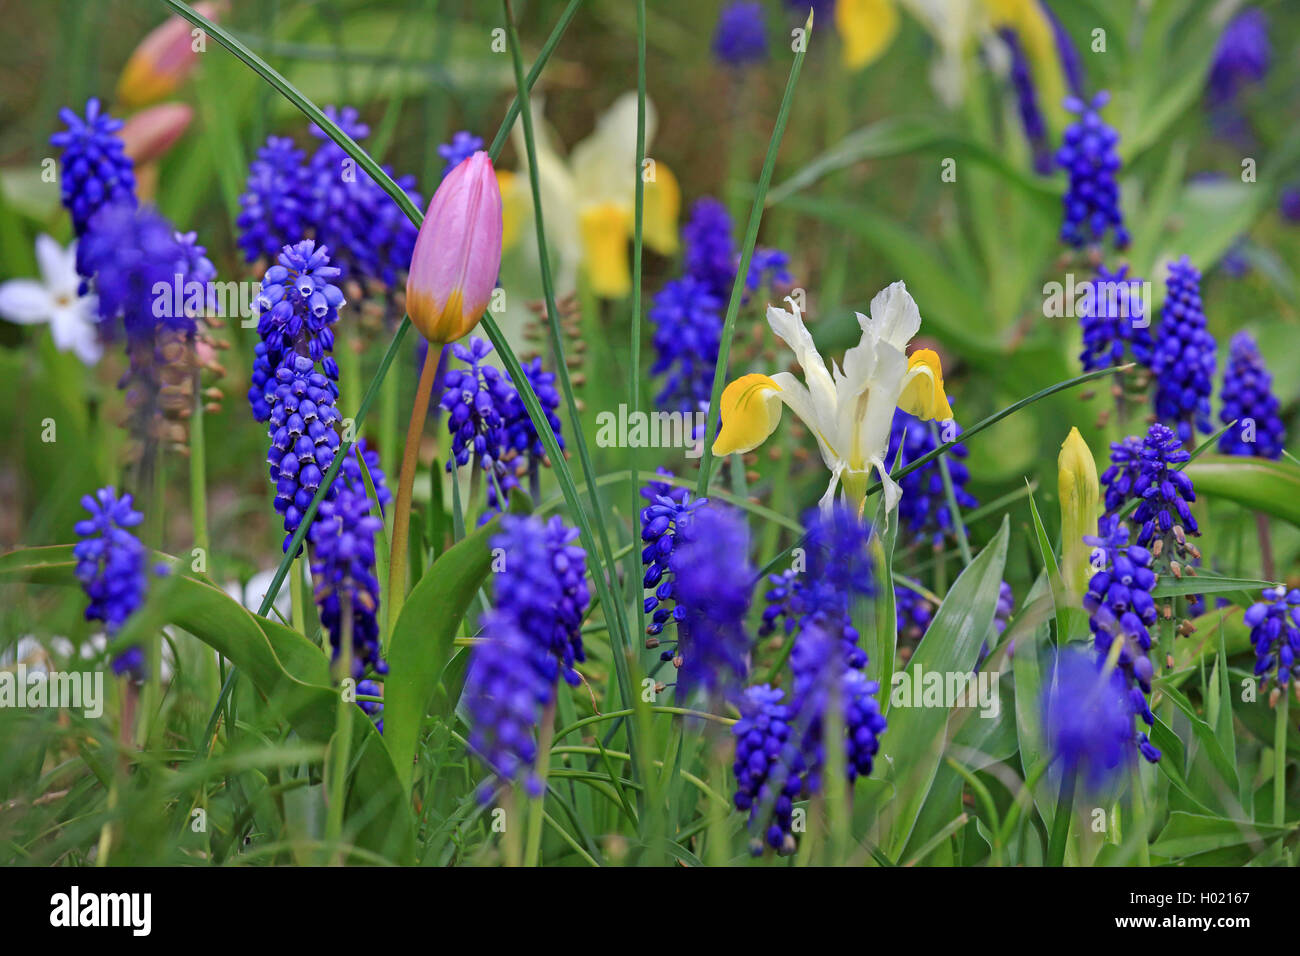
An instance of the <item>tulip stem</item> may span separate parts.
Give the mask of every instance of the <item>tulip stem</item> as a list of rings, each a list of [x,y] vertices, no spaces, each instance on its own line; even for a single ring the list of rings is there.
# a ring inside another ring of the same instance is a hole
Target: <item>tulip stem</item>
[[[387,604],[387,633],[392,634],[405,598],[410,514],[414,481],[418,460],[418,453],[438,364],[437,355],[442,351],[430,343],[423,365],[410,417],[400,472],[391,542]]]
[[[1286,757],[1288,728],[1289,688],[1283,685],[1280,696],[1276,704],[1274,754],[1273,823],[1280,826],[1285,822],[1286,800]]]

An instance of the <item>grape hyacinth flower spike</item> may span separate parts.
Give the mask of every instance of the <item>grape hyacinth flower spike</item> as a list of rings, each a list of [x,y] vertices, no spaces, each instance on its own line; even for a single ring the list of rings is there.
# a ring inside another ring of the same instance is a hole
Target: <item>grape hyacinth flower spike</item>
[[[1208,330],[1200,293],[1200,272],[1184,257],[1170,264],[1160,326],[1152,360],[1155,385],[1153,396],[1155,413],[1159,421],[1175,429],[1183,442],[1191,442],[1197,430],[1209,434],[1213,429],[1210,418],[1210,406],[1216,362],[1216,342]]]
[[[1123,675],[1118,669],[1105,670],[1095,656],[1081,651],[1062,651],[1057,656],[1041,702],[1043,724],[1046,738],[1054,760],[1059,762],[1063,777],[1076,779],[1087,793],[1101,794],[1109,790],[1131,761],[1134,750],[1133,718]]]
[[[1116,148],[1120,137],[1100,116],[1100,111],[1109,101],[1109,92],[1101,91],[1088,102],[1072,96],[1066,99],[1066,108],[1078,117],[1064,132],[1062,144],[1056,155],[1057,165],[1068,172],[1068,188],[1063,200],[1064,219],[1060,235],[1063,242],[1075,248],[1102,242],[1108,232],[1112,232],[1116,247],[1122,249],[1129,244],[1129,236],[1120,206],[1119,188],[1116,178],[1121,163]]]
[[[84,118],[65,106],[58,114],[67,128],[52,134],[50,144],[62,150],[61,201],[71,216],[74,233],[79,237],[83,236],[92,217],[103,207],[112,204],[136,205],[134,164],[125,154],[123,140],[118,136],[124,122],[111,116],[96,97],[86,102]]]
[[[146,569],[148,551],[131,530],[141,524],[144,518],[142,513],[134,510],[132,494],[124,493],[119,497],[110,485],[80,499],[81,504],[91,516],[76,523],[75,531],[83,539],[74,546],[75,574],[89,598],[85,619],[103,621],[108,637],[112,638],[143,603],[148,587]],[[112,668],[116,675],[128,674],[135,680],[143,680],[146,669],[144,650],[138,646],[131,646],[113,659]],[[166,574],[166,565],[157,565],[154,570],[156,574]]]
[[[1263,458],[1276,460],[1281,457],[1286,433],[1280,415],[1280,404],[1272,389],[1272,378],[1250,333],[1243,331],[1233,337],[1228,365],[1226,369],[1220,394],[1221,401],[1220,422],[1225,425],[1236,422],[1219,440],[1219,451],[1224,454]]]
[[[1256,656],[1254,674],[1266,681],[1272,679],[1283,692],[1291,679],[1297,658],[1300,657],[1300,591],[1279,586],[1263,590],[1263,600],[1253,604],[1244,614],[1244,622],[1250,629],[1250,637]]]

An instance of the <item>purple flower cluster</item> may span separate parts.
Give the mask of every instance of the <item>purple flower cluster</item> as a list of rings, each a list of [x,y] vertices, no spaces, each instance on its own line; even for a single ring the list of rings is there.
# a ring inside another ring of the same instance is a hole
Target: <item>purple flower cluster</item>
[[[1148,727],[1155,722],[1147,700],[1151,692],[1153,666],[1149,656],[1152,641],[1149,629],[1157,621],[1157,609],[1152,594],[1157,577],[1152,568],[1152,553],[1138,544],[1129,545],[1129,529],[1114,516],[1106,516],[1099,522],[1099,535],[1086,537],[1085,542],[1094,546],[1094,566],[1103,566],[1090,579],[1082,604],[1090,616],[1090,624],[1097,653],[1104,660],[1108,660],[1117,641],[1115,664],[1124,677],[1132,714],[1139,716]],[[1152,746],[1145,732],[1138,732],[1138,747],[1147,761],[1156,762],[1161,753]]]
[[[673,488],[668,493],[655,495],[640,513],[642,548],[643,588],[654,592],[644,599],[644,612],[653,615],[647,629],[647,647],[656,647],[665,642],[669,648],[661,653],[661,660],[673,660],[676,641],[658,639],[666,625],[680,623],[686,614],[686,609],[676,600],[674,575],[671,558],[681,533],[693,519],[696,511],[707,503],[707,499],[694,499],[685,488]],[[643,489],[643,495],[649,490],[659,490],[652,485],[650,489]],[[668,488],[663,482],[654,484]]]
[[[442,174],[443,179],[463,161],[471,156],[477,151],[483,149],[484,143],[483,139],[467,131],[462,130],[455,133],[449,143],[439,145],[437,149],[439,156],[444,159],[445,165]]]
[[[117,135],[124,122],[114,118],[102,108],[99,100],[92,97],[87,101],[84,118],[66,106],[58,113],[66,128],[51,135],[50,144],[62,150],[61,200],[71,217],[75,234],[79,237],[84,235],[93,216],[104,206],[118,204],[133,207],[136,203],[133,161],[125,155],[123,140]]]
[[[1231,341],[1230,355],[1220,393],[1221,401],[1220,422],[1225,425],[1235,421],[1237,425],[1224,433],[1219,440],[1219,449],[1222,454],[1278,459],[1282,453],[1286,433],[1280,417],[1280,404],[1272,389],[1272,378],[1250,333],[1243,331],[1236,334]]]
[[[333,486],[334,494],[322,503],[309,531],[314,557],[311,566],[321,621],[329,634],[333,660],[339,661],[349,624],[351,644],[351,677],[359,679],[369,671],[382,675],[387,673],[387,664],[381,659],[378,628],[379,583],[375,575],[375,534],[383,529],[382,519],[371,512],[371,504],[363,483],[345,476]],[[382,473],[371,472],[377,493],[382,484]]]
[[[354,280],[365,285],[377,284],[383,292],[396,289],[409,263],[418,231],[383,188],[315,124],[309,130],[319,144],[309,158],[286,139],[271,137],[251,165],[237,220],[240,246],[248,262],[270,255],[307,234],[331,250],[341,281]],[[325,114],[355,141],[363,141],[370,132],[353,108],[325,108]],[[390,168],[383,168],[417,207],[423,205],[412,176],[395,178]]]
[[[1035,172],[1041,175],[1049,175],[1053,168],[1052,157],[1046,124],[1041,110],[1030,64],[1017,32],[1008,26],[998,30],[999,35],[1008,48],[1011,56],[1010,77],[1016,95],[1018,110],[1025,135],[1033,154],[1033,164]]]
[[[1125,248],[1130,240],[1119,204],[1119,188],[1115,177],[1121,165],[1117,150],[1119,134],[1102,120],[1099,111],[1109,102],[1109,94],[1104,91],[1095,95],[1089,104],[1074,96],[1067,98],[1065,107],[1079,116],[1064,132],[1062,144],[1056,154],[1056,164],[1067,171],[1069,182],[1063,202],[1064,219],[1060,239],[1073,248],[1103,241],[1107,232],[1113,229],[1115,246]]]
[[[1063,774],[1072,775],[1090,793],[1096,794],[1108,789],[1129,764],[1134,748],[1133,715],[1123,674],[1118,668],[1105,672],[1095,657],[1083,652],[1062,651],[1056,658],[1053,676],[1044,691],[1041,706],[1045,736],[1054,759],[1060,761]]]
[[[721,201],[703,196],[693,204],[691,214],[682,231],[684,250],[682,275],[668,281],[653,299],[647,316],[654,327],[652,342],[657,356],[650,370],[653,376],[666,375],[664,386],[656,397],[658,407],[691,412],[709,401],[723,323],[723,311],[729,301],[740,261],[732,233],[732,222]],[[790,283],[787,255],[779,250],[755,249],[745,281],[746,296],[766,286],[774,287]]]
[[[1169,428],[1157,422],[1152,425],[1144,438],[1129,437],[1111,445],[1111,464],[1101,476],[1107,513],[1116,514],[1131,498],[1139,501],[1131,520],[1137,529],[1136,544],[1150,548],[1156,540],[1164,541],[1163,547],[1183,548],[1186,534],[1199,535],[1199,528],[1189,506],[1195,499],[1194,486],[1186,473],[1174,467],[1190,461],[1190,455]]]
[[[919,540],[928,539],[938,547],[946,537],[955,533],[954,517],[948,504],[940,463],[935,460],[901,478],[899,482],[902,494],[899,504],[900,521]],[[922,422],[900,409],[895,409],[885,461],[892,462],[897,459],[899,467],[905,467],[937,448],[939,444],[930,424]],[[964,462],[968,452],[964,445],[958,443],[946,454],[946,463],[958,507],[969,509],[978,506],[978,501],[966,488],[970,473]],[[960,436],[961,428],[954,423],[955,434]]]
[[[767,56],[768,46],[765,28],[765,12],[762,4],[753,0],[734,0],[720,11],[712,42],[712,50],[719,62],[732,67],[742,67],[762,60]]]
[[[463,698],[470,717],[470,747],[500,780],[513,780],[523,770],[529,770],[527,786],[532,795],[540,792],[539,780],[530,772],[537,755],[532,734],[544,709],[553,702],[558,677],[575,686],[582,680],[573,666],[585,659],[580,628],[589,602],[585,552],[573,542],[578,533],[556,516],[545,524],[539,518],[504,515],[501,531],[490,543],[505,555],[506,569],[496,592],[496,607],[482,618],[484,640],[473,650]],[[490,799],[492,782],[488,780],[480,792],[480,799]]]
[[[1212,105],[1220,106],[1230,103],[1245,86],[1261,81],[1267,76],[1271,62],[1271,48],[1268,19],[1259,8],[1250,7],[1242,10],[1228,22],[1219,38],[1207,83],[1208,96]]]
[[[1158,419],[1176,429],[1183,442],[1191,441],[1195,428],[1205,433],[1211,433],[1210,406],[1216,362],[1216,342],[1208,330],[1200,294],[1200,272],[1184,257],[1170,264],[1160,326],[1151,366],[1155,376],[1154,407]]]
[[[1128,265],[1123,266],[1113,272],[1100,265],[1096,278],[1089,280],[1079,312],[1079,319],[1083,335],[1083,349],[1080,358],[1085,371],[1093,371],[1133,361],[1144,367],[1150,367],[1155,345],[1144,317],[1141,279],[1127,277]]]
[[[143,514],[132,509],[133,496],[126,492],[119,498],[114,487],[109,486],[82,497],[81,504],[91,516],[76,523],[75,532],[83,539],[74,546],[75,574],[89,598],[85,619],[103,621],[108,637],[114,636],[144,601],[148,586],[146,571],[148,551],[131,530],[143,521]],[[128,674],[138,680],[144,678],[145,664],[143,649],[134,645],[111,662],[115,674]],[[155,569],[156,573],[166,573],[162,567]]]
[[[857,633],[848,624],[854,599],[873,594],[869,529],[861,524],[851,509],[837,506],[828,514],[813,515],[808,521],[806,578],[776,578],[786,607],[764,622],[769,628],[777,616],[786,616],[787,628],[797,615],[799,631],[789,657],[794,684],[788,703],[766,685],[748,689],[741,705],[742,720],[732,729],[737,738],[735,769],[738,789],[733,801],[739,810],[748,810],[750,825],[763,828],[763,838],[753,845],[754,853],[762,853],[763,842],[782,853],[793,850],[789,816],[793,799],[821,790],[829,715],[837,712],[844,735],[847,780],[870,773],[885,721],[874,698],[880,687],[864,675],[868,657],[856,645]]]
[[[1279,686],[1286,687],[1297,658],[1300,654],[1300,590],[1288,590],[1281,586],[1263,590],[1263,601],[1254,603],[1245,613],[1244,622],[1250,629],[1251,640],[1256,656],[1255,675],[1266,679],[1273,678]]]
[[[677,653],[679,690],[688,697],[701,688],[711,697],[735,698],[747,673],[750,642],[744,623],[750,604],[754,571],[748,562],[749,536],[743,517],[736,511],[712,503],[695,511],[691,520],[676,525],[676,541],[668,559],[672,575],[673,596],[683,613],[677,624],[678,636]]]

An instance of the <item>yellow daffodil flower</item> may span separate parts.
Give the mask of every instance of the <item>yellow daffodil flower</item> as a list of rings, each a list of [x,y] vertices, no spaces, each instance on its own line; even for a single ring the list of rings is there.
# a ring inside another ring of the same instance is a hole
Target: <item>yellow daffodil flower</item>
[[[635,92],[624,93],[598,120],[594,132],[574,147],[566,163],[542,122],[540,105],[534,107],[535,150],[546,234],[556,253],[557,286],[563,292],[572,289],[581,268],[594,294],[602,298],[622,298],[631,292],[631,274],[628,247],[633,234],[635,201],[637,97]],[[647,247],[666,256],[676,253],[678,243],[677,224],[681,201],[679,185],[673,173],[660,161],[650,160],[642,170],[644,185],[643,240]],[[523,235],[522,223],[533,214],[527,169],[518,173],[498,172],[504,207],[504,233],[507,246]],[[653,139],[655,124],[654,105],[646,101],[646,147]],[[513,130],[517,154],[526,156],[520,123]]]
[[[894,509],[902,492],[888,474],[884,459],[896,406],[922,420],[947,420],[953,417],[945,392],[939,358],[932,349],[916,349],[909,357],[904,350],[921,325],[919,311],[903,282],[895,282],[874,297],[868,315],[856,315],[862,332],[860,342],[845,353],[842,364],[828,367],[816,348],[794,300],[787,298],[791,311],[769,306],[767,316],[771,330],[791,348],[803,372],[804,382],[788,372],[746,375],[728,384],[721,397],[721,430],[712,448],[715,456],[747,452],[763,443],[779,424],[783,405],[788,406],[814,434],[825,465],[831,472],[829,485],[820,503],[823,509],[831,508],[839,487],[861,509],[873,469],[884,487],[886,514]]]

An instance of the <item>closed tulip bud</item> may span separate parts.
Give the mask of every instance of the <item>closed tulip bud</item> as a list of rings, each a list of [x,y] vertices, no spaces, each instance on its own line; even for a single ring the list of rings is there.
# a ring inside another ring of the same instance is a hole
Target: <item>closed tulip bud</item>
[[[168,102],[151,107],[134,114],[127,119],[119,135],[123,141],[126,155],[139,166],[157,159],[164,155],[186,130],[193,119],[193,110],[189,105],[177,102]]]
[[[1073,427],[1062,445],[1058,460],[1058,488],[1061,512],[1062,546],[1062,576],[1066,585],[1077,595],[1085,594],[1091,569],[1089,560],[1091,549],[1082,539],[1086,536],[1096,536],[1098,528],[1099,482],[1093,455],[1077,429]]]
[[[503,228],[502,196],[488,153],[479,150],[449,173],[433,195],[415,244],[406,286],[406,309],[413,323],[430,342],[447,343],[463,337],[475,327],[489,304],[501,263]]]
[[[204,48],[205,38],[191,22],[179,16],[172,16],[148,34],[135,49],[123,69],[117,88],[118,99],[127,107],[138,107],[156,102],[174,93],[187,78],[197,64],[198,53]],[[224,7],[223,3],[197,3],[193,10],[210,20],[215,20]]]

